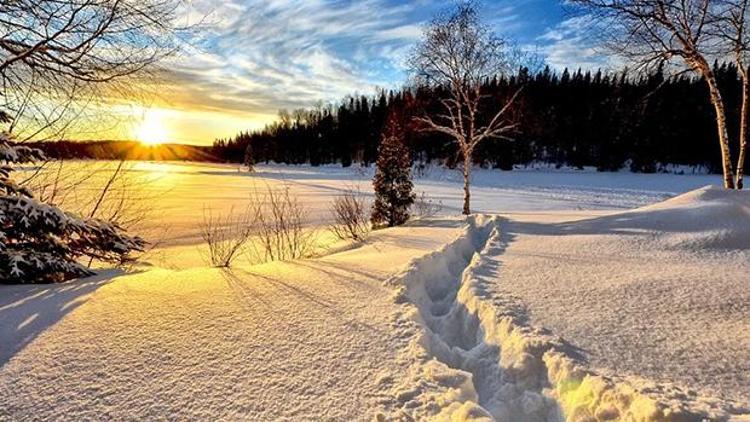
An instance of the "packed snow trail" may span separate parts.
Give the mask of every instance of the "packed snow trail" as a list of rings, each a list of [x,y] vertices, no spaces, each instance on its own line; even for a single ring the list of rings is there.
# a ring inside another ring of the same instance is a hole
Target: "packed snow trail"
[[[20,334],[6,339],[20,341],[0,370],[0,421],[31,420],[368,420],[382,398],[378,380],[396,376],[403,370],[394,359],[397,348],[389,332],[390,315],[396,310],[383,281],[413,258],[432,251],[455,236],[462,221],[445,219],[426,224],[378,231],[361,247],[322,258],[225,270],[204,268],[181,271],[152,269],[93,285],[86,280],[55,286],[0,286],[0,327]],[[46,322],[42,328],[24,322],[35,316]]]
[[[461,236],[435,253],[416,259],[407,271],[391,279],[388,284],[397,286],[396,301],[400,306],[394,317],[394,330],[402,340],[399,361],[412,363],[405,376],[391,383],[391,401],[385,402],[380,418],[455,420],[491,419],[500,421],[619,420],[726,420],[734,409],[730,404],[670,385],[662,385],[624,377],[605,376],[587,367],[584,358],[576,348],[549,332],[531,325],[526,307],[518,298],[505,294],[497,294],[498,273],[502,271],[500,261],[507,244],[500,232],[498,218],[479,217],[471,222]]]

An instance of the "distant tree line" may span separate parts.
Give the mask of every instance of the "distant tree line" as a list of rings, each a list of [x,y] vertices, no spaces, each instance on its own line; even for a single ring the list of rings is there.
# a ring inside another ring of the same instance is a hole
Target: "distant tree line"
[[[512,140],[490,140],[480,145],[473,157],[476,165],[510,170],[514,164],[539,162],[560,166],[594,166],[603,172],[625,168],[637,172],[657,172],[664,163],[703,166],[714,172],[722,170],[712,107],[706,94],[706,84],[701,78],[687,75],[668,77],[662,69],[647,75],[631,75],[626,71],[618,73],[572,71],[554,72],[547,67],[534,74],[524,67],[511,76],[488,79],[483,83],[482,93],[490,98],[485,107],[489,111],[498,110],[519,88],[523,88],[514,108],[519,127]],[[337,105],[280,112],[278,120],[261,130],[241,133],[230,139],[219,139],[214,142],[210,155],[221,161],[243,162],[248,144],[252,144],[255,163],[270,162],[319,165],[332,163],[369,165],[374,163],[386,118],[393,110],[404,115],[404,139],[411,150],[412,159],[419,163],[437,160],[452,168],[459,161],[457,149],[445,135],[426,131],[411,117],[443,112],[438,99],[446,97],[443,88],[411,87],[396,91],[381,92],[374,96],[351,96]],[[733,63],[714,63],[718,83],[724,88],[730,132],[734,133],[741,102],[740,77]]]
[[[132,160],[163,161],[219,161],[216,157],[211,154],[211,147],[174,144],[167,144],[151,146],[145,146],[137,141],[123,141],[103,140],[79,141],[62,140],[58,141],[46,141],[25,143],[43,151],[49,159],[67,159]]]

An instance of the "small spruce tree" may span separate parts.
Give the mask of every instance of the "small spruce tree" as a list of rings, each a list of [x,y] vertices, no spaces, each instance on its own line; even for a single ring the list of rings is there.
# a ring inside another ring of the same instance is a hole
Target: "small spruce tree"
[[[64,211],[53,205],[35,199],[31,191],[15,181],[11,176],[15,166],[44,160],[44,155],[40,150],[13,143],[9,134],[0,131],[0,283],[41,283],[60,282],[76,277],[93,275],[92,271],[81,263],[86,259],[112,263],[122,263],[132,251],[141,251],[145,243],[141,238],[128,236],[116,224],[93,218],[83,218]],[[0,111],[0,120],[7,122],[8,116]]]
[[[391,115],[388,120],[382,136],[382,141],[378,149],[378,157],[376,163],[376,171],[373,182],[375,194],[371,217],[371,221],[374,228],[391,227],[404,224],[409,218],[409,210],[415,199],[411,174],[411,163],[409,151],[403,140],[403,131],[395,115]]]
[[[245,150],[244,160],[244,165],[247,166],[249,172],[254,172],[254,164],[255,166],[254,154],[252,146],[252,142],[248,142],[248,144]]]

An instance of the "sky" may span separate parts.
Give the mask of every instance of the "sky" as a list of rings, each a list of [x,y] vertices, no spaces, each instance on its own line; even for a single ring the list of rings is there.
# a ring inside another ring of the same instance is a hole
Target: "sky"
[[[404,62],[409,51],[420,37],[422,28],[436,13],[446,9],[452,3],[422,0],[408,1],[378,0],[349,1],[331,0],[241,0],[225,1],[193,0],[182,14],[185,22],[201,24],[185,51],[168,63],[157,96],[148,104],[135,108],[136,120],[118,137],[135,137],[144,132],[138,121],[152,125],[157,118],[172,143],[210,144],[214,139],[232,136],[240,131],[257,129],[274,120],[279,109],[311,107],[323,103],[335,102],[350,94],[370,94],[381,88],[400,88],[408,80]],[[487,0],[482,5],[482,14],[496,32],[539,54],[554,68],[573,67],[592,68],[603,64],[601,57],[590,46],[579,19],[566,14],[560,0]]]

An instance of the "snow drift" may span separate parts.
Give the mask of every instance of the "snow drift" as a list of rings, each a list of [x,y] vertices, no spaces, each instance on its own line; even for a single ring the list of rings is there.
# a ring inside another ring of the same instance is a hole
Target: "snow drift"
[[[658,203],[643,207],[636,210],[574,223],[564,227],[564,231],[582,234],[617,234],[650,233],[658,235],[657,241],[664,247],[687,249],[698,251],[711,250],[746,250],[750,248],[750,191],[730,191],[714,186],[707,186]]]
[[[522,299],[498,291],[499,274],[503,272],[501,259],[509,241],[501,235],[501,219],[480,216],[467,222],[467,227],[456,240],[430,255],[415,260],[406,271],[388,281],[396,288],[395,301],[401,305],[394,318],[394,327],[405,342],[398,359],[412,363],[401,384],[391,389],[394,401],[380,416],[443,420],[554,421],[561,420],[723,420],[748,411],[732,402],[705,396],[672,384],[661,384],[637,377],[603,374],[589,367],[578,349],[552,333],[533,324]],[[576,230],[593,233],[624,234],[621,230],[671,230],[661,240],[664,246],[719,249],[748,247],[748,208],[747,195],[705,188],[650,207],[580,223]],[[697,237],[684,234],[699,232]]]

